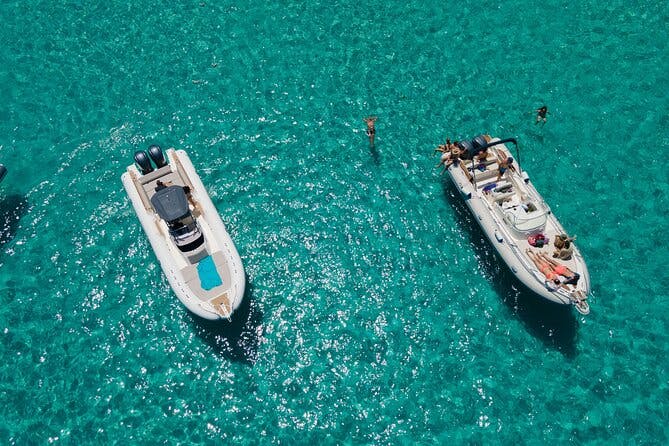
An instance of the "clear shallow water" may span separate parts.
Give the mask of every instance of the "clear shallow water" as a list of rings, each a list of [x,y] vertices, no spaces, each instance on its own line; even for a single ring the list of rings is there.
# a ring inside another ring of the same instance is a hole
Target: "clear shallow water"
[[[11,170],[0,188],[0,300],[1,349],[0,438],[4,444],[151,442],[201,444],[218,438],[241,443],[576,443],[659,444],[668,442],[667,324],[669,258],[663,248],[669,208],[669,175],[661,162],[667,153],[669,71],[666,38],[667,9],[661,4],[539,2],[530,6],[516,1],[493,7],[477,4],[338,3],[330,5],[178,2],[170,7],[158,2],[53,5],[33,1],[2,4],[0,159]],[[540,301],[524,292],[499,263],[450,185],[434,172],[431,151],[444,137],[465,138],[483,132],[520,139],[524,166],[587,258],[593,283],[592,312],[587,318]],[[248,274],[248,298],[232,326],[215,326],[194,319],[172,294],[122,189],[120,176],[135,150],[155,142],[188,150],[237,244]],[[376,151],[367,147],[362,116],[378,115]],[[534,126],[531,111],[546,102],[551,112],[546,126]]]

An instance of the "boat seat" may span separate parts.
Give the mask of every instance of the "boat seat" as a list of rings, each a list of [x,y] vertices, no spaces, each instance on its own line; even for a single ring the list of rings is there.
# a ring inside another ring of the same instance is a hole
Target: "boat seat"
[[[216,266],[220,276],[224,284],[228,284],[232,283],[232,278],[229,266],[228,267],[227,261],[222,251],[217,251],[212,253],[212,257]]]
[[[474,177],[477,183],[491,179],[497,177],[498,173],[497,169],[491,170],[489,169],[483,172],[477,172],[472,176]]]
[[[501,203],[508,198],[514,196],[516,192],[510,191],[512,192],[508,192],[494,195],[494,197],[493,201],[498,204]]]

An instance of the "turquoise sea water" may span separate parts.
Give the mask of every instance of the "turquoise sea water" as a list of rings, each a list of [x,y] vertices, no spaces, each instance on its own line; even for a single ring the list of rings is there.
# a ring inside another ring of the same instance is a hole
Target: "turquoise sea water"
[[[669,177],[667,168],[669,117],[668,9],[665,2],[362,2],[156,2],[28,2],[3,2],[0,55],[0,160],[10,171],[0,188],[0,444],[14,444],[430,444],[665,444],[669,442],[668,277]],[[481,133],[520,139],[523,165],[587,258],[593,286],[590,316],[544,302],[525,292],[499,262],[452,187],[435,172],[432,150],[447,137],[460,139]],[[247,297],[231,325],[207,324],[190,315],[172,293],[121,186],[120,176],[136,151],[152,143],[187,149],[237,245],[248,275]],[[368,149],[362,117],[378,115],[376,150]],[[545,126],[534,125],[532,110],[546,103],[551,113]]]

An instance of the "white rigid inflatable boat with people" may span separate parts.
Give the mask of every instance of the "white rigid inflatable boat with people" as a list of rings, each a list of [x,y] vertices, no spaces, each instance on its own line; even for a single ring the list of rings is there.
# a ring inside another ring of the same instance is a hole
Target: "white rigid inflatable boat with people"
[[[160,146],[152,145],[147,152],[137,151],[134,156],[135,164],[130,165],[122,176],[122,181],[129,198],[167,279],[178,298],[193,313],[208,320],[229,319],[242,301],[245,289],[245,274],[239,254],[190,159],[185,151],[170,149],[164,154]]]
[[[505,144],[510,142],[517,146],[514,138],[502,140],[482,134],[472,140],[443,145],[437,150],[443,153],[441,162],[486,236],[519,281],[536,294],[555,303],[574,306],[582,314],[588,314],[590,310],[587,300],[590,290],[590,277],[583,257],[571,238],[567,236],[562,226],[531,182],[527,173],[520,168],[518,157],[514,160]]]

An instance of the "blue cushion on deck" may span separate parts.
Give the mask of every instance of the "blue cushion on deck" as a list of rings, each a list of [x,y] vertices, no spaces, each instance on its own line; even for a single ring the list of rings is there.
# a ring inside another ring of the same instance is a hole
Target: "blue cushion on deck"
[[[205,290],[209,290],[218,286],[222,285],[222,281],[218,273],[213,259],[211,256],[208,256],[202,260],[198,264],[197,269],[201,284],[201,288]]]

